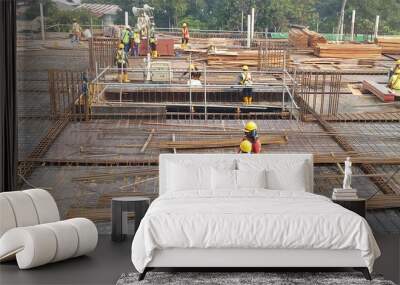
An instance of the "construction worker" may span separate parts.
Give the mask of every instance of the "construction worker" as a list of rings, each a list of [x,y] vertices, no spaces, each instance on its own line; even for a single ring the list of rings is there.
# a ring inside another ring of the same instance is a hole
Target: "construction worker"
[[[256,122],[250,121],[246,123],[244,130],[245,136],[242,141],[242,142],[246,140],[250,142],[252,146],[251,151],[251,153],[260,153],[261,151],[261,143],[258,137],[257,128]]]
[[[124,44],[122,43],[120,43],[118,47],[118,49],[115,56],[115,62],[118,68],[118,72],[117,81],[122,83],[123,82],[124,82],[126,83],[130,81],[128,79],[127,68],[129,64],[127,56],[127,54],[124,49]]]
[[[391,88],[395,93],[400,95],[400,68],[398,68],[395,70],[395,74],[393,75],[392,76],[389,82],[389,88]]]
[[[394,67],[390,69],[389,74],[389,81],[393,75],[394,75],[396,70],[399,69],[400,69],[400,59],[395,62],[395,66]]]
[[[137,56],[139,56],[139,49],[141,41],[141,37],[140,33],[138,29],[135,29],[133,35],[133,39],[132,44],[133,42],[132,51],[132,55],[136,57]]]
[[[125,26],[121,33],[121,37],[120,38],[121,42],[124,46],[124,50],[127,55],[130,49],[130,43],[132,35],[132,34],[131,30],[129,26]]]
[[[242,92],[243,94],[243,103],[246,105],[252,104],[252,81],[251,74],[247,65],[244,65],[242,68],[242,72],[239,76],[239,85],[245,86],[244,87]]]
[[[86,72],[82,72],[84,73],[81,73],[82,86],[81,90],[82,88],[82,94],[85,96],[87,96],[88,92],[88,88],[89,84]]]
[[[152,58],[156,58],[158,57],[157,46],[157,40],[155,36],[153,35],[152,35],[149,40],[149,43],[151,52],[151,56]]]
[[[240,143],[240,148],[239,153],[245,153],[249,154],[252,153],[252,144],[249,140],[245,139]]]
[[[73,18],[72,31],[72,35],[71,42],[72,44],[76,43],[78,44],[80,43],[80,39],[82,30],[79,24],[75,18]]]
[[[183,23],[182,28],[182,39],[181,48],[183,49],[187,48],[187,47],[189,40],[189,31],[187,23]]]

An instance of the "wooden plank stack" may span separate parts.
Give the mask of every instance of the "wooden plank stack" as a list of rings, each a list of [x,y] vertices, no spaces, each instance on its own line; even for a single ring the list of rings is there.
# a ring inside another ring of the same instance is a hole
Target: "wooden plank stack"
[[[381,58],[382,48],[374,44],[355,44],[357,43],[339,44],[330,43],[328,44],[317,44],[314,50],[314,55],[325,58],[337,58],[358,59],[372,59]]]
[[[290,45],[296,48],[303,49],[310,48],[314,48],[317,44],[322,43],[327,43],[328,41],[320,34],[316,32],[312,31],[307,28],[294,27],[290,29],[289,34],[289,45]]]
[[[367,201],[367,209],[378,209],[395,208],[399,208],[400,206],[400,195],[392,194],[387,194],[383,195],[377,195]]]
[[[364,80],[362,84],[362,90],[368,91],[372,93],[378,97],[381,101],[386,102],[393,102],[395,99],[395,95],[390,89],[383,85],[375,82],[374,81]]]
[[[70,208],[66,214],[66,218],[69,219],[80,217],[86,218],[91,220],[95,222],[104,222],[111,221],[111,208],[109,207],[107,208]],[[130,212],[129,214],[128,212],[128,219],[131,219],[130,220],[134,218],[134,213]]]
[[[220,65],[226,67],[235,67],[244,65],[253,66],[258,66],[258,51],[256,50],[231,51],[228,50],[219,50],[208,53],[207,60],[208,65],[215,66]]]
[[[258,50],[216,50],[208,53],[207,58],[207,64],[211,66],[228,68],[231,67],[240,67],[244,65],[255,67],[259,65],[260,61],[260,56]],[[279,53],[275,51],[271,52],[267,55],[269,61],[279,63],[284,61],[283,53]],[[289,60],[289,56],[285,59]]]
[[[234,138],[215,140],[179,141],[162,141],[158,144],[160,149],[199,149],[216,148],[237,147],[240,143],[242,137],[236,137]],[[260,137],[260,140],[263,145],[268,144],[274,144],[279,145],[287,143],[287,136],[271,135],[265,135]]]
[[[382,53],[393,54],[400,54],[400,37],[378,37],[375,39],[375,43],[379,46],[382,47]]]

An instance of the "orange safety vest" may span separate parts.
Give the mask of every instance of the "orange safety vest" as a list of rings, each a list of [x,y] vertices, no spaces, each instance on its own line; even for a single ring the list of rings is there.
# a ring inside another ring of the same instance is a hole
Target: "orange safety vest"
[[[186,28],[182,28],[182,35],[184,39],[189,39],[189,30],[186,26]]]

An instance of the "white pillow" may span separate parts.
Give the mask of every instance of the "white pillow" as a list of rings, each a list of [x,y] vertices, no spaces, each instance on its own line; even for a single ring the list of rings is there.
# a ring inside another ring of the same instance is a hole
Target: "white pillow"
[[[307,188],[307,183],[306,174],[307,172],[305,168],[305,162],[301,163],[296,163],[289,165],[287,164],[285,168],[280,168],[268,169],[267,174],[267,182],[268,180],[267,187],[269,189],[276,190],[301,191],[305,192]]]
[[[219,190],[223,190],[230,191],[236,190],[237,187],[236,172],[235,170],[227,169],[221,169],[212,167],[212,176],[213,184],[212,188],[217,191]]]
[[[266,168],[261,170],[238,170],[236,171],[237,179],[237,186],[239,189],[248,188],[255,188],[260,189],[260,188],[264,189],[267,188],[267,172]]]
[[[180,164],[170,163],[168,166],[167,189],[172,192],[175,191],[183,191],[192,190],[207,189],[211,189],[212,187],[211,167],[191,166],[184,165]]]

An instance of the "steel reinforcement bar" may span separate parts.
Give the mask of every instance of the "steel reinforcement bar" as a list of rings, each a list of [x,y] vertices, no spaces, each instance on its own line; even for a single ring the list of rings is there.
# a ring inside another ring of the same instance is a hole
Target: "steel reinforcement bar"
[[[28,158],[27,162],[39,165],[54,166],[158,166],[158,157],[148,157],[150,158],[136,159],[74,159],[32,158]],[[362,154],[360,154],[352,159],[353,164],[368,164],[370,165],[374,164],[381,165],[385,164],[392,165],[400,165],[400,157],[388,158],[366,156]],[[343,162],[347,154],[333,156],[326,154],[314,154],[314,164],[335,164]],[[376,171],[375,176],[381,176]]]
[[[57,137],[68,124],[70,119],[68,115],[65,117],[57,120],[49,129],[45,136],[41,139],[39,143],[32,151],[26,160],[19,162],[17,170],[17,173],[20,179],[18,181],[18,186],[20,186],[24,183],[24,179],[25,179],[31,175],[33,170],[36,165],[34,162],[35,159],[40,159],[48,150]]]
[[[297,100],[298,100],[300,105],[304,108],[306,112],[311,114],[326,132],[331,133],[331,137],[335,140],[342,149],[348,152],[352,152],[356,156],[361,155],[354,148],[346,139],[344,136],[333,134],[338,131],[332,126],[311,108],[304,99],[300,96],[296,96]],[[397,193],[394,190],[387,182],[384,178],[376,176],[371,176],[370,179],[383,193],[388,194],[393,194]],[[378,173],[371,163],[364,163],[360,165],[360,169],[366,174],[373,175],[379,174]]]

